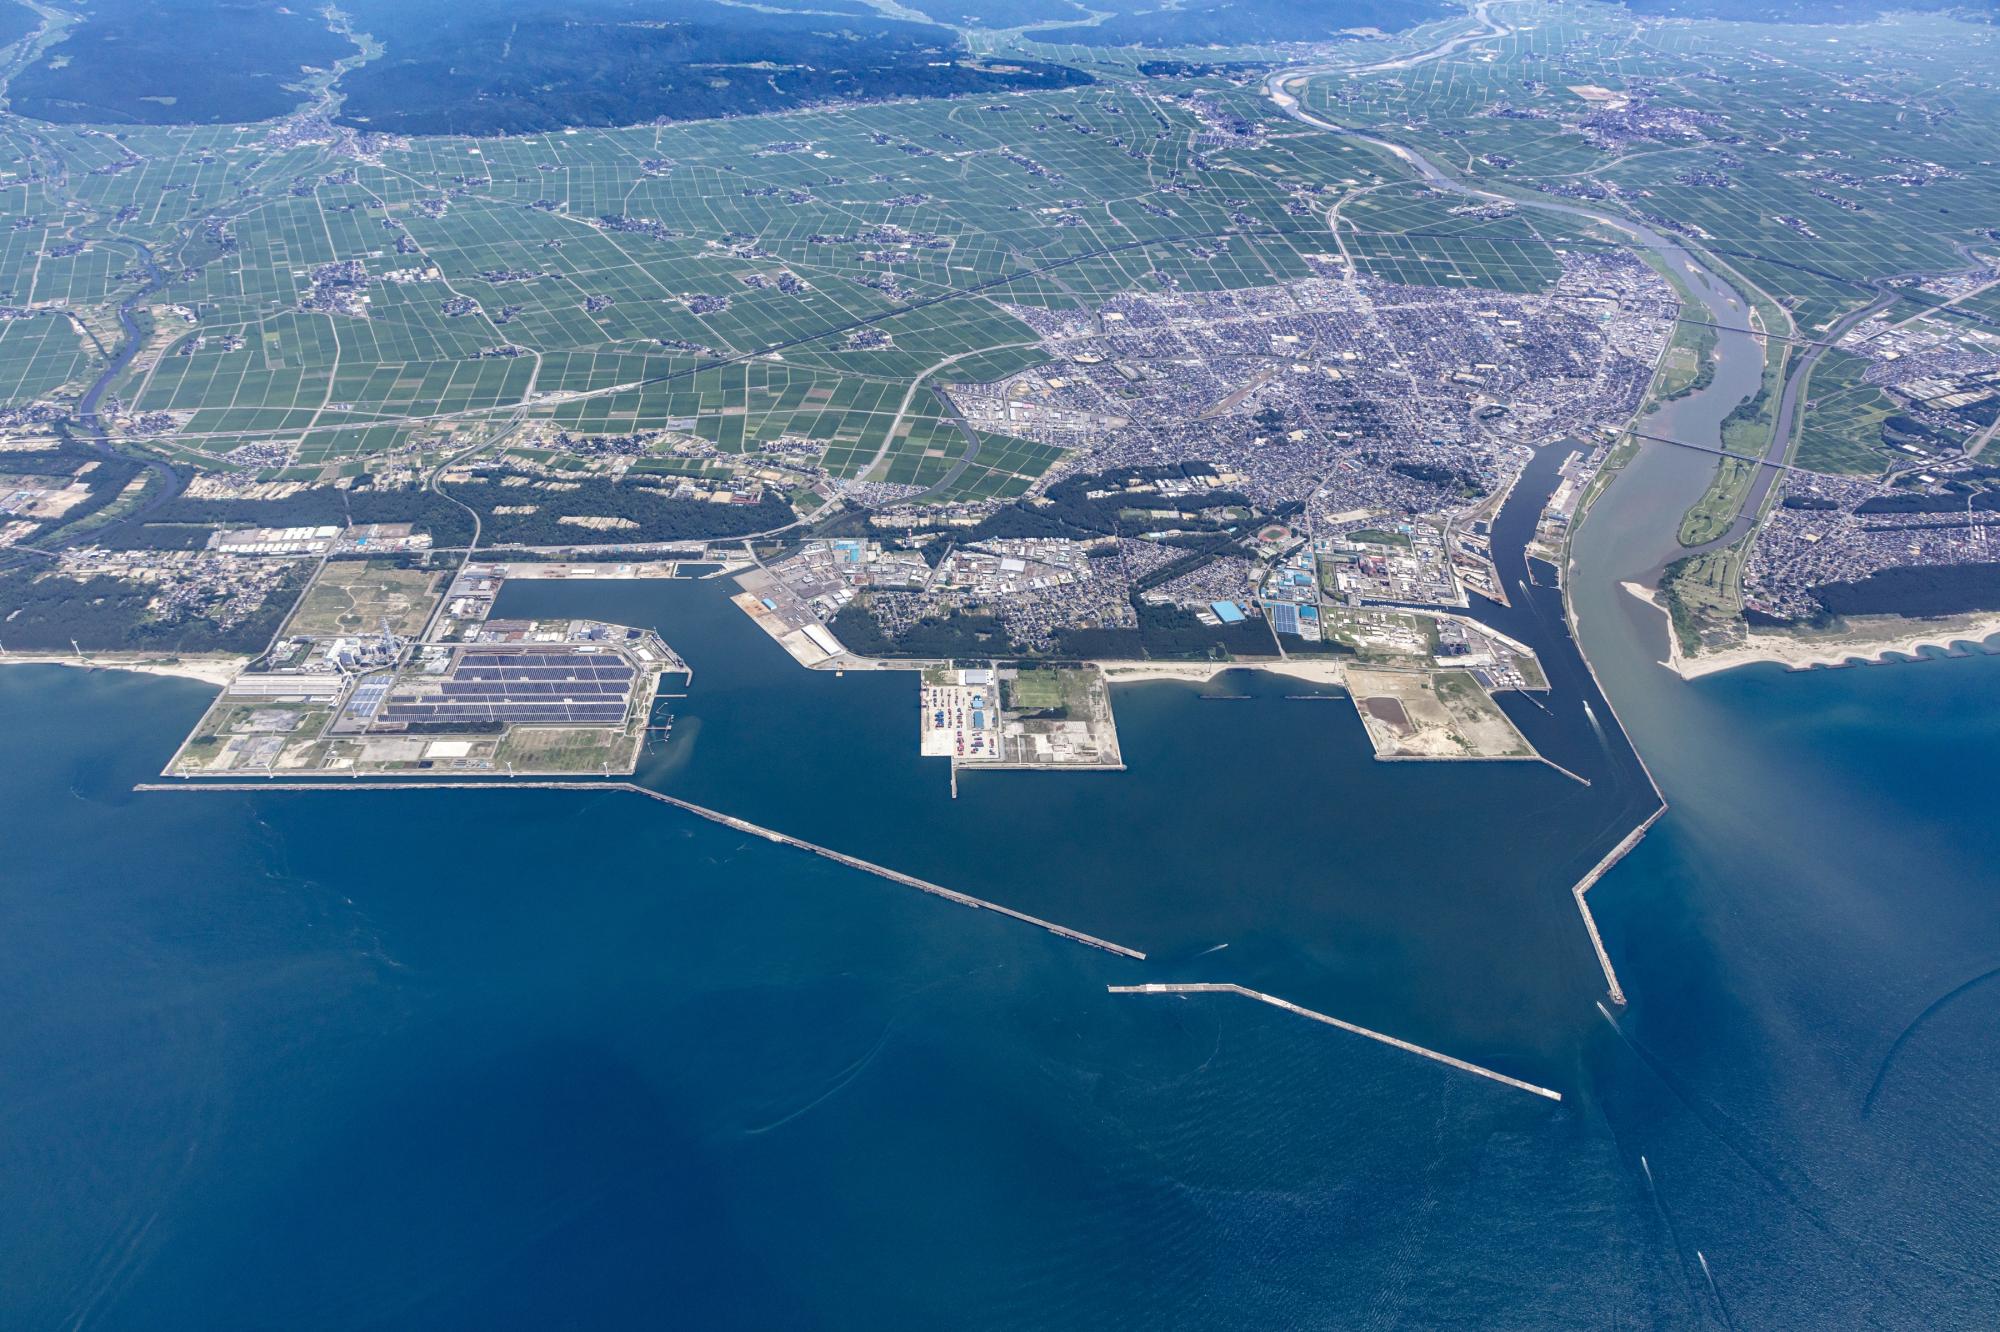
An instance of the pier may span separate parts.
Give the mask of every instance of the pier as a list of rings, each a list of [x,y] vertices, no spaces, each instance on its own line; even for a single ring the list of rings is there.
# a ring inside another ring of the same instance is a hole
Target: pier
[[[374,781],[283,780],[212,782],[153,782],[134,785],[135,792],[186,791],[266,792],[271,791],[494,790],[532,789],[635,793],[708,820],[771,842],[796,848],[969,908],[990,911],[1074,942],[1133,960],[1145,960],[1143,952],[983,899],[978,898],[631,782],[618,781],[550,780],[519,781],[498,778],[427,781]]]
[[[1587,787],[1593,785],[1590,780],[1571,770],[1538,753],[1536,757],[1542,762],[1564,776]]]
[[[1275,996],[1232,983],[1152,983],[1139,985],[1106,987],[1112,994],[1234,994],[1268,1004],[1286,1011],[1507,1086],[1556,1102],[1563,1100],[1561,1093],[1468,1062],[1301,1006]]]

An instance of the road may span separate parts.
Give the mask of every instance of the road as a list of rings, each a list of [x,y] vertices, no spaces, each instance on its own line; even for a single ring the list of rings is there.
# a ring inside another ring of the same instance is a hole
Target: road
[[[1473,617],[1534,648],[1551,684],[1542,710],[1557,732],[1524,711],[1509,713],[1544,753],[1549,739],[1570,745],[1572,771],[1586,772],[1607,803],[1600,839],[1613,853],[1572,891],[1614,999],[1621,993],[1583,896],[1596,876],[1655,822],[1666,803],[1611,701],[1613,693],[1636,689],[1657,656],[1645,633],[1658,633],[1658,619],[1645,626],[1615,610],[1633,602],[1620,588],[1624,580],[1657,578],[1659,568],[1679,554],[1679,522],[1713,477],[1722,419],[1755,391],[1764,371],[1767,343],[1748,329],[1749,299],[1683,243],[1641,223],[1564,201],[1501,194],[1462,183],[1404,144],[1360,134],[1304,109],[1297,91],[1310,76],[1360,73],[1366,70],[1292,69],[1275,72],[1266,80],[1265,93],[1284,114],[1302,124],[1357,140],[1393,157],[1435,190],[1585,221],[1621,235],[1680,278],[1692,306],[1702,306],[1717,326],[1716,369],[1707,385],[1679,399],[1656,419],[1663,436],[1679,447],[1643,450],[1572,534],[1569,573],[1558,592],[1537,579],[1526,552],[1559,461],[1576,451],[1574,444],[1552,444],[1538,453],[1494,521],[1493,558],[1503,584],[1519,590],[1511,606],[1475,599]],[[1482,4],[1475,13],[1483,26],[1388,67],[1405,67],[1507,31]],[[1595,736],[1602,749],[1594,754],[1563,737]],[[1598,658],[1607,659],[1612,672],[1600,680]],[[1584,623],[1597,631],[1585,652]]]
[[[1765,335],[1746,326],[1751,304],[1745,296],[1680,241],[1632,219],[1566,201],[1520,197],[1472,186],[1443,171],[1426,156],[1404,144],[1360,133],[1308,111],[1294,89],[1312,77],[1350,75],[1404,68],[1438,58],[1467,44],[1513,31],[1490,15],[1490,0],[1474,9],[1482,30],[1454,37],[1418,55],[1368,66],[1291,68],[1273,72],[1265,81],[1266,96],[1290,119],[1370,145],[1393,156],[1434,189],[1476,199],[1507,203],[1519,208],[1578,219],[1622,234],[1678,275],[1718,319],[1702,322],[1718,331],[1717,356],[1746,360],[1753,356],[1762,369]],[[1734,539],[1754,523],[1774,479],[1784,470],[1800,380],[1789,379],[1780,406],[1781,422],[1762,456],[1738,455],[1723,447],[1677,437],[1645,436],[1686,449],[1723,456],[1742,456],[1764,463],[1726,540]],[[1657,568],[1688,552],[1679,546],[1677,525],[1670,546],[1661,546]],[[1807,366],[1847,329],[1845,322],[1800,360]],[[1719,318],[1724,311],[1742,313],[1744,321]],[[1853,317],[1866,317],[1873,307]]]
[[[1851,329],[1893,303],[1895,296],[1892,292],[1840,320],[1823,340],[1813,342],[1788,366],[1772,430],[1761,456],[1744,455],[1722,450],[1727,456],[1748,457],[1761,464],[1728,530],[1722,535],[1687,549],[1689,556],[1734,544],[1756,528],[1775,481],[1790,469],[1789,459],[1802,393],[1814,365]]]
[[[980,348],[948,355],[919,374],[908,387],[877,452],[867,465],[853,475],[860,480],[882,480],[873,474],[884,465],[898,438],[901,426],[913,406],[916,396],[931,376],[962,360],[1000,350],[1035,345],[1031,343],[1011,343],[992,348]],[[979,451],[979,439],[945,397],[939,393],[939,398],[965,434],[969,446],[944,479],[913,499],[920,501],[949,487],[966,469]]]

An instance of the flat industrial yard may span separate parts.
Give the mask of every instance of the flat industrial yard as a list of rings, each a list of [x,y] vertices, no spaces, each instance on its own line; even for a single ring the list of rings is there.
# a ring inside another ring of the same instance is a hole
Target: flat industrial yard
[[[1347,686],[1378,758],[1399,759],[1531,759],[1537,757],[1532,746],[1471,676],[1464,670],[1409,671],[1356,668],[1347,671]]]
[[[649,737],[664,737],[671,722],[654,720],[661,677],[687,667],[651,632],[587,620],[497,621],[488,616],[502,579],[490,570],[453,582],[452,603],[459,612],[438,621],[450,637],[420,638],[443,597],[446,569],[406,568],[379,561],[336,561],[326,564],[272,648],[228,682],[165,769],[168,776],[199,777],[286,773],[293,775],[514,775],[631,772]]]

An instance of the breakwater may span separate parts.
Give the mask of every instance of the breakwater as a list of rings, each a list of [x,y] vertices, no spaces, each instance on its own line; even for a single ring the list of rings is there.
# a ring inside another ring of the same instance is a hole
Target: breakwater
[[[1152,983],[1132,986],[1108,986],[1108,992],[1115,994],[1231,994],[1255,1000],[1283,1010],[1504,1085],[1557,1102],[1563,1100],[1560,1093],[1404,1040],[1302,1006],[1266,993],[1232,983]]]
[[[514,781],[502,778],[428,781],[381,781],[355,782],[273,779],[265,781],[195,782],[151,782],[135,784],[134,791],[149,793],[165,791],[231,791],[236,792],[429,790],[433,789],[617,791],[638,794],[732,829],[813,854],[969,908],[990,911],[1074,942],[1134,960],[1145,960],[1146,953],[997,903],[986,900],[631,782],[542,780]]]

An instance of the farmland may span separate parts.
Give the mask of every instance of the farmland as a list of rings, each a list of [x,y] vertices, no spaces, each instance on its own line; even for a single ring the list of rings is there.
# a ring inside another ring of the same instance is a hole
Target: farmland
[[[105,174],[80,175],[88,206],[127,218],[120,228],[190,265],[148,312],[158,329],[119,390],[133,418],[151,421],[146,444],[193,465],[228,470],[246,446],[265,479],[316,480],[426,451],[519,417],[581,434],[677,431],[737,455],[788,443],[809,447],[832,478],[934,486],[971,445],[918,380],[945,368],[994,378],[1037,363],[1036,339],[1002,305],[1066,308],[1128,290],[1223,290],[1299,278],[1324,232],[1296,200],[1334,164],[1347,179],[1380,180],[1377,168],[1317,140],[1277,141],[1203,159],[1189,144],[1197,125],[1184,109],[1139,87],[952,102],[944,115],[898,106],[808,114],[764,121],[486,140],[396,140],[361,158],[337,131],[321,144],[259,128],[123,131]],[[1016,494],[1054,460],[1049,451],[984,440],[950,493],[972,497]],[[113,147],[88,132],[79,141],[87,163]],[[1227,172],[1228,194],[1198,178]]]
[[[98,124],[0,118],[0,195],[14,224],[0,236],[0,409],[47,426],[74,419],[101,374],[96,424],[125,455],[166,461],[190,489],[174,499],[160,470],[107,515],[161,505],[155,523],[413,521],[437,543],[737,539],[835,518],[897,533],[1048,534],[1049,491],[1065,477],[1108,467],[1217,466],[1245,479],[1247,504],[1131,523],[1195,534],[1322,495],[1312,523],[1367,508],[1371,524],[1435,513],[1502,485],[1530,436],[1612,425],[1656,363],[1665,396],[1701,383],[1714,332],[1688,323],[1656,349],[1667,298],[1613,227],[1520,203],[1551,195],[1676,232],[1743,280],[1772,339],[1770,393],[1729,440],[1747,452],[1769,431],[1788,351],[1872,303],[1975,361],[1996,307],[1981,278],[2000,204],[1980,127],[1994,119],[1990,33],[1938,15],[1885,19],[1848,44],[1811,27],[1649,20],[1612,7],[1519,3],[1499,31],[1442,60],[1365,59],[1426,44],[1425,34],[1303,52],[1251,45],[1184,59],[1142,22],[1144,49],[1076,46],[1086,28],[996,29],[1002,13],[971,16],[946,97],[828,102],[780,87],[779,114],[622,126],[607,108],[488,108],[517,134],[411,134],[370,100],[429,56],[383,55],[366,41],[290,90],[297,103],[262,120]],[[1837,350],[1816,367],[1795,428],[1800,464],[1863,476],[1981,446],[1990,435],[1980,370],[1890,398],[1863,353]],[[1414,146],[1486,196],[1436,190],[1381,147],[1283,119],[1265,94],[1260,69],[1308,55],[1355,72],[1304,80],[1303,103],[1333,122]],[[1727,528],[1744,476],[1723,476],[1683,529],[1690,540]],[[884,40],[935,55],[950,30],[886,25]],[[1286,40],[1281,16],[1245,26],[1241,40]],[[1130,629],[1118,597],[1090,629]],[[62,540],[47,521],[20,539]]]

